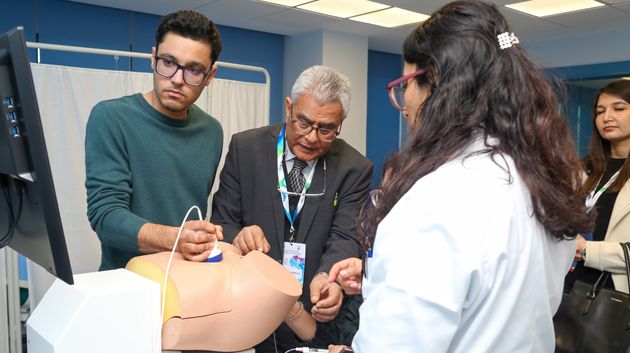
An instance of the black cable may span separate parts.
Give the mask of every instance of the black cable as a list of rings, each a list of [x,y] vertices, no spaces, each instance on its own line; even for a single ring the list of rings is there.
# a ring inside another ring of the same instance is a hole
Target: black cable
[[[10,186],[6,184],[3,185],[3,192],[7,205],[9,220],[9,227],[7,231],[0,239],[0,248],[3,248],[8,245],[11,241],[13,237],[15,229],[21,217],[22,208],[23,202],[23,190],[22,186],[19,182],[15,181],[17,183],[16,188],[18,193],[19,199],[19,204],[17,212],[14,212],[13,208],[13,204],[10,191],[9,190]]]

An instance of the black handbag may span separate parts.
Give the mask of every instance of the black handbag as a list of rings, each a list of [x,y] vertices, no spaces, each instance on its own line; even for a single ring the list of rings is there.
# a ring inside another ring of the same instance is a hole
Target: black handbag
[[[630,298],[629,294],[610,289],[601,287],[611,273],[602,272],[595,284],[589,284],[582,281],[576,281],[570,293],[564,295],[558,311],[553,318],[556,338],[556,353],[630,353]],[[630,242],[622,244],[629,284],[630,284]]]

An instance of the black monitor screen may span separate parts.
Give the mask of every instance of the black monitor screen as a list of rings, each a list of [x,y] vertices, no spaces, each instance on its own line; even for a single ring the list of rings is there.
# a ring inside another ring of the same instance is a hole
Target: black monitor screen
[[[0,188],[3,192],[0,196],[0,247],[8,246],[25,256],[65,282],[72,284],[73,278],[54,187],[28,56],[22,27],[17,27],[0,36]]]

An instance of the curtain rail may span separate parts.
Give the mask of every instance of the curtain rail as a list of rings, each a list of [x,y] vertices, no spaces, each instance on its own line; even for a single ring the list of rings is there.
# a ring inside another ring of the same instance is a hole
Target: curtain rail
[[[62,51],[91,54],[119,56],[140,58],[147,59],[151,59],[151,54],[145,53],[94,48],[74,46],[51,44],[35,42],[26,42],[27,47],[38,49],[37,61],[40,62],[39,49]],[[267,121],[269,124],[270,91],[270,76],[268,72],[265,68],[261,67],[240,64],[217,61],[215,64],[220,67],[258,72],[262,73],[265,77],[265,91],[267,107],[266,111]]]

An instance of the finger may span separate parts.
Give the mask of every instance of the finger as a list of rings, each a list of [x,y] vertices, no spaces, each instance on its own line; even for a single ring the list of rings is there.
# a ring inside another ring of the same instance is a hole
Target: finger
[[[238,246],[242,253],[244,255],[248,253],[250,251],[245,240],[243,236],[239,236],[238,238],[238,242],[239,246]]]
[[[343,272],[342,276],[347,277],[359,276],[359,278],[362,274],[362,260],[357,258],[351,258],[349,260],[347,268]]]
[[[214,238],[214,235],[206,232],[207,231],[201,230],[197,230],[187,229],[184,234],[185,238],[184,236],[185,241],[192,243],[197,243],[212,242],[214,241],[213,236]]]
[[[350,291],[355,291],[360,290],[361,286],[361,283],[356,281],[346,281],[340,284],[343,290],[347,292]]]
[[[318,311],[322,309],[327,308],[334,307],[337,303],[338,299],[332,296],[322,297],[320,295],[320,299],[315,303],[315,307],[316,307]]]
[[[270,246],[269,242],[268,242],[265,237],[264,242],[263,251],[264,253],[268,253],[270,250]]]
[[[215,231],[218,240],[222,240],[224,239],[223,234],[223,227],[219,225],[215,225],[216,231],[216,233]]]
[[[342,270],[342,265],[343,261],[342,261],[334,264],[330,270],[328,277],[328,281],[331,282],[336,281],[340,273]]]
[[[213,242],[217,239],[223,239],[222,233],[223,229],[222,226],[211,223],[204,220],[199,220],[195,221],[190,221],[186,223],[186,227],[190,229],[198,232],[205,237],[211,237]],[[209,238],[204,238],[207,240]]]
[[[312,314],[313,318],[318,321],[323,323],[331,321],[333,318],[334,320],[334,316],[326,315],[321,315],[317,313],[313,313],[315,314]]]
[[[319,301],[323,283],[319,279],[318,281],[316,277],[311,283],[310,289],[311,293],[311,302],[314,304],[318,302]]]
[[[246,230],[243,235],[243,239],[246,246],[248,250],[246,251],[250,252],[249,251],[257,249],[256,242],[254,238],[254,237],[249,230]]]
[[[200,262],[204,261],[208,258],[210,251],[203,251],[205,252],[197,253],[184,253],[184,256],[187,260],[192,261]]]
[[[252,234],[255,242],[256,247],[254,248],[257,250],[263,252],[266,244],[266,241],[262,234],[258,233],[254,233]]]
[[[242,252],[241,246],[240,243],[240,237],[238,236],[237,235],[233,241],[232,245],[233,245],[237,248]]]
[[[336,305],[335,306],[329,307],[321,307],[317,306],[315,309],[316,313],[321,316],[328,316],[332,315],[334,317],[338,313],[339,309]]]
[[[207,250],[212,249],[214,246],[214,242],[206,242],[208,241],[202,242],[194,242],[188,241],[184,244],[190,252],[195,253],[200,253]]]

